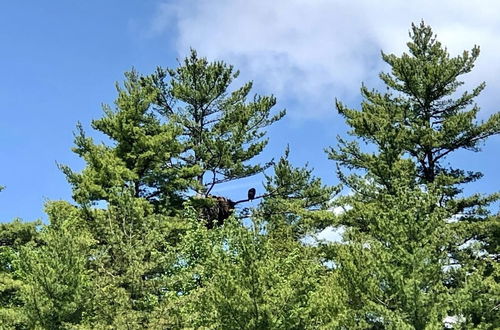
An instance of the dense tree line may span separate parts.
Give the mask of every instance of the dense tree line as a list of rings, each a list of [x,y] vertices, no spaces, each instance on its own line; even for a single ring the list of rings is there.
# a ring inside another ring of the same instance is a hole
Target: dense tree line
[[[464,194],[463,186],[481,178],[481,173],[469,172],[449,164],[449,156],[460,150],[478,151],[486,138],[500,133],[500,112],[480,122],[476,118],[480,108],[473,102],[486,85],[458,93],[462,75],[471,71],[479,54],[478,46],[453,58],[423,22],[411,28],[407,52],[400,56],[382,53],[382,58],[392,69],[379,75],[386,87],[383,92],[361,86],[361,109],[350,109],[337,100],[337,109],[352,131],[327,150],[327,156],[336,162],[340,186],[328,187],[306,167],[294,167],[288,159],[289,149],[276,159],[260,164],[254,160],[267,146],[266,129],[285,115],[285,111],[275,111],[275,97],[251,94],[252,82],[233,88],[238,71],[223,62],[210,62],[193,51],[175,69],[159,68],[150,76],[129,71],[123,84],[117,86],[118,96],[113,107],[105,106],[103,117],[92,122],[92,128],[105,135],[110,143],[97,143],[78,124],[74,152],[87,163],[81,173],[61,165],[73,189],[73,202],[57,201],[47,203],[48,224],[16,221],[0,224],[0,325],[6,329],[438,329],[496,329],[500,323],[500,268],[499,263],[500,217],[493,211],[500,195]],[[240,201],[214,195],[216,186],[265,172],[264,192]],[[342,241],[313,241],[317,234],[326,228],[343,228]]]

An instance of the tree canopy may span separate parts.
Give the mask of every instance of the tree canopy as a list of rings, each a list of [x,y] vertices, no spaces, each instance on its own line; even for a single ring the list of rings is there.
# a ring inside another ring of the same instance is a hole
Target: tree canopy
[[[452,154],[462,150],[478,152],[486,139],[500,133],[500,112],[478,121],[479,106],[474,102],[486,84],[462,92],[462,76],[472,70],[480,51],[477,46],[453,58],[424,22],[411,26],[407,51],[401,55],[381,53],[390,70],[379,74],[385,88],[381,91],[361,85],[361,108],[352,110],[337,99],[336,108],[350,128],[349,137],[339,137],[337,145],[326,150],[327,156],[336,162],[339,186],[328,186],[307,166],[298,167],[289,160],[290,149],[263,164],[255,161],[267,146],[266,130],[285,116],[285,110],[275,111],[275,96],[251,95],[252,82],[233,87],[239,72],[226,62],[208,60],[193,50],[174,68],[159,68],[147,76],[133,70],[125,74],[125,81],[118,85],[115,106],[104,106],[102,117],[92,122],[92,128],[105,136],[105,142],[97,142],[78,124],[73,151],[86,162],[80,173],[60,164],[73,190],[73,201],[50,201],[46,205],[49,223],[14,221],[0,225],[0,324],[7,329],[461,329],[496,329],[500,323],[500,215],[493,212],[500,194],[466,194],[464,188],[483,174],[464,170],[453,163]],[[263,193],[250,190],[248,199],[231,200],[229,196],[214,196],[214,187],[259,174],[263,180]],[[325,230],[341,232],[339,240],[320,240],[318,234]]]

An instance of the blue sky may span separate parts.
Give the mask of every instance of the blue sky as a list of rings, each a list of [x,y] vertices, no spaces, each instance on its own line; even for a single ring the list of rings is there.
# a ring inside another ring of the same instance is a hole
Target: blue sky
[[[101,117],[101,103],[112,103],[116,95],[114,83],[122,80],[124,72],[134,67],[141,73],[150,73],[157,65],[172,66],[192,47],[211,59],[223,59],[241,69],[240,82],[253,79],[256,93],[276,94],[279,102],[277,109],[286,107],[289,116],[269,129],[270,145],[263,158],[279,155],[289,143],[292,161],[299,166],[308,162],[327,183],[336,184],[334,164],[327,159],[323,149],[335,144],[335,136],[345,134],[346,128],[333,108],[335,97],[354,107],[359,105],[359,87],[362,81],[372,87],[381,87],[376,74],[386,68],[380,59],[380,50],[399,54],[405,49],[410,23],[424,20],[432,26],[440,39],[454,55],[479,43],[482,53],[474,72],[464,78],[468,88],[486,80],[487,88],[478,100],[482,119],[499,110],[500,64],[498,60],[500,24],[497,17],[500,7],[497,1],[441,1],[437,5],[427,0],[415,4],[398,1],[386,1],[380,6],[369,0],[350,1],[301,0],[251,1],[236,0],[204,1],[96,1],[27,1],[19,0],[0,3],[0,152],[0,184],[7,187],[0,195],[0,221],[9,221],[18,216],[24,220],[45,219],[42,206],[46,200],[71,199],[71,190],[55,162],[81,169],[83,164],[71,151],[75,126],[79,120],[89,131],[90,120]],[[498,170],[500,138],[494,137],[487,142],[481,154],[461,153],[449,160],[461,167],[483,171],[486,177],[467,189],[471,192],[494,192],[500,185]],[[260,176],[232,186],[221,187],[219,193],[238,199],[250,184],[259,188]]]

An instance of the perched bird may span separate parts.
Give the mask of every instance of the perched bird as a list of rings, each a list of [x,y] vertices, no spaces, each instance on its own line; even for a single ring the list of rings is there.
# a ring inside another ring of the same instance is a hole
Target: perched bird
[[[256,189],[254,188],[250,188],[248,191],[248,200],[253,200],[255,197],[256,193]]]

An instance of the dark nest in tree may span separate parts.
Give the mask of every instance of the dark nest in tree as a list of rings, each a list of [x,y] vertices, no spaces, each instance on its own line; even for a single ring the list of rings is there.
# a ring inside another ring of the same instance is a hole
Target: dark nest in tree
[[[212,229],[216,226],[222,226],[224,222],[233,212],[234,208],[237,203],[225,197],[221,196],[209,196],[205,198],[197,198],[193,199],[194,205],[199,211],[201,216],[205,222],[205,224],[208,229]]]

